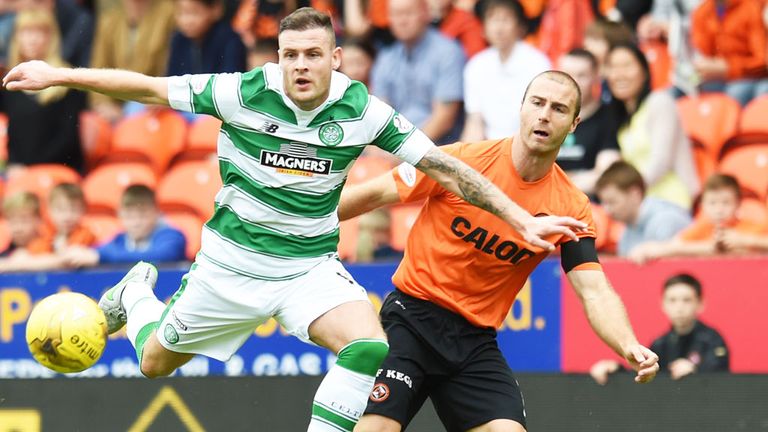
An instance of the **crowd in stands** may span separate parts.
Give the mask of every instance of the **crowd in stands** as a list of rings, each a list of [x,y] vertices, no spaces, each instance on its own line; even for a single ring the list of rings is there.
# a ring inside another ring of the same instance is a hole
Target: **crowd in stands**
[[[369,86],[371,93],[391,104],[438,144],[503,138],[518,132],[520,102],[530,80],[541,71],[558,68],[572,75],[582,89],[581,124],[565,141],[556,162],[593,201],[600,251],[627,257],[639,263],[668,256],[768,253],[768,2],[760,0],[55,0],[0,0],[0,71],[27,60],[44,60],[52,64],[127,69],[155,76],[246,71],[277,59],[278,20],[298,7],[311,6],[332,15],[343,56],[341,71]],[[200,228],[213,211],[213,199],[220,184],[215,155],[218,121],[58,87],[35,93],[0,91],[0,158],[4,161],[0,272],[84,267],[143,259],[166,261],[193,259],[200,241]],[[340,255],[348,261],[397,260],[419,206],[408,205],[384,210],[341,224]],[[348,182],[358,182],[392,170],[398,161],[372,148],[350,168]]]

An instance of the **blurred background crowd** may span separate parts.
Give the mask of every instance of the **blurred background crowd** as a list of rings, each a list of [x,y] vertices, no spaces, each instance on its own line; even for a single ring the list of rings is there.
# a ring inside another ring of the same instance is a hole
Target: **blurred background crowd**
[[[20,62],[39,59],[55,65],[127,69],[155,76],[245,71],[277,60],[277,32],[280,19],[298,7],[311,6],[332,15],[343,56],[341,71],[368,85],[371,93],[393,105],[438,144],[509,137],[518,130],[520,102],[528,82],[539,72],[557,68],[572,75],[582,89],[581,125],[564,143],[557,162],[592,200],[600,252],[623,256],[640,263],[668,256],[768,253],[768,3],[764,0],[97,0],[0,0],[0,67],[4,72]],[[76,268],[146,259],[158,262],[192,259],[199,247],[201,226],[213,212],[213,198],[220,185],[215,149],[219,121],[60,88],[34,93],[0,91],[0,158],[3,162],[0,272]],[[399,259],[419,206],[403,205],[381,210],[341,224],[340,256],[351,263]],[[359,182],[388,171],[399,162],[375,149],[366,152],[350,170],[348,182]]]

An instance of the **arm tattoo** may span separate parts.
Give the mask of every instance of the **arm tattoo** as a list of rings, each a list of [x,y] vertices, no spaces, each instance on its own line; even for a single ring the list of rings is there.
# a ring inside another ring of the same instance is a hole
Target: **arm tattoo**
[[[445,174],[456,182],[458,190],[447,189],[457,194],[466,201],[505,220],[504,214],[507,209],[507,204],[504,199],[509,200],[507,196],[499,197],[500,190],[483,175],[475,171],[463,162],[437,149],[433,149],[426,154],[415,167],[425,172],[435,171]]]

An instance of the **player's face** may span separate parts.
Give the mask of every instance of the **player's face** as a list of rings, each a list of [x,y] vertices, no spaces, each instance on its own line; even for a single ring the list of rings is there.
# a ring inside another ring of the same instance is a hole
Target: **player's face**
[[[645,73],[640,63],[629,49],[619,48],[611,52],[608,57],[606,66],[607,70],[607,83],[614,97],[623,102],[635,100],[639,97],[646,79]]]
[[[218,5],[208,6],[202,2],[197,0],[177,0],[175,10],[175,16],[176,24],[180,32],[187,37],[196,40],[202,39],[220,16],[221,9]]]
[[[31,60],[41,60],[46,58],[51,35],[49,28],[42,26],[28,26],[18,30],[18,42],[20,58],[26,61]]]
[[[528,150],[537,153],[557,152],[568,134],[576,128],[579,119],[574,116],[578,97],[575,88],[568,84],[541,75],[531,83],[522,104],[520,120],[520,135]]]
[[[522,32],[517,18],[513,12],[504,7],[496,7],[487,11],[484,17],[483,25],[486,38],[491,46],[500,49],[506,49],[513,45],[521,36]]]
[[[156,207],[148,204],[137,204],[129,207],[121,208],[119,214],[120,221],[123,226],[128,237],[135,241],[142,241],[148,239],[156,227],[159,215]]]
[[[390,29],[394,37],[401,42],[409,43],[418,40],[426,29],[429,23],[429,17],[427,7],[423,0],[390,0],[388,7]]]
[[[738,198],[734,191],[727,188],[704,191],[702,197],[701,206],[701,210],[706,217],[712,222],[716,224],[721,224],[735,217],[739,204]]]
[[[283,73],[284,89],[288,97],[302,110],[309,111],[321,105],[328,98],[332,71],[338,68],[341,62],[341,48],[332,46],[332,38],[326,29],[319,28],[300,31],[290,30],[283,31],[279,36],[279,62]]]
[[[372,60],[364,50],[354,45],[344,47],[343,58],[340,70],[350,78],[367,84],[369,77],[373,62]]]
[[[680,283],[668,287],[664,292],[662,302],[662,309],[674,328],[688,328],[692,325],[701,309],[702,304],[694,289],[688,285]]]
[[[642,194],[639,190],[631,189],[625,192],[614,185],[607,185],[597,192],[601,205],[612,219],[624,223],[634,223],[636,217],[639,211],[639,208],[642,202]]]
[[[599,83],[599,78],[598,71],[594,69],[588,60],[577,56],[565,55],[560,58],[558,64],[558,69],[570,75],[579,85],[582,96],[582,104],[586,104],[594,99],[594,95]]]
[[[84,213],[84,206],[80,203],[74,202],[64,197],[58,196],[51,201],[49,207],[49,216],[58,233],[69,234],[77,225],[80,221]]]

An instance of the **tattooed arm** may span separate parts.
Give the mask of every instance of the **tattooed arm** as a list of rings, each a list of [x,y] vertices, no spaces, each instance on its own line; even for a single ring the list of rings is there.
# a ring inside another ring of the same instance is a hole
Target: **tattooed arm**
[[[563,234],[576,241],[579,241],[571,228],[585,228],[584,224],[570,217],[559,217],[553,216],[541,218],[534,217],[524,209],[511,200],[504,192],[482,175],[458,159],[447,154],[437,148],[432,148],[415,167],[439,183],[447,190],[455,194],[468,202],[499,217],[509,224],[516,230],[521,233],[526,241],[535,246],[550,250],[554,249],[553,245],[546,241],[542,237],[553,234]]]

